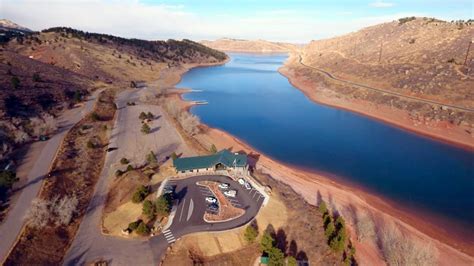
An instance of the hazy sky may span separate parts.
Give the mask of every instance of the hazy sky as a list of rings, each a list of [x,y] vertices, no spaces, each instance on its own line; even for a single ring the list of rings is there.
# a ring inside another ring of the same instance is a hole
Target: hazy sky
[[[357,30],[363,27],[408,16],[428,16],[447,20],[468,19],[473,18],[473,0],[435,0],[431,1],[411,0],[337,1],[297,0],[290,1],[270,0],[249,0],[243,1],[233,0],[183,0],[169,1],[145,0],[0,0],[0,18],[6,18],[26,27],[36,30],[57,26],[67,26],[87,31],[114,34],[119,36],[149,39],[187,38],[197,40],[227,37],[249,39],[264,39],[276,41],[307,42],[311,40],[330,37]]]

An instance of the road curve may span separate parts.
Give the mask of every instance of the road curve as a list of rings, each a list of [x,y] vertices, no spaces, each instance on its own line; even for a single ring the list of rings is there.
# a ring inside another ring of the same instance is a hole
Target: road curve
[[[323,74],[331,79],[348,84],[354,86],[364,88],[373,91],[377,92],[391,95],[403,98],[436,105],[439,106],[445,106],[454,109],[462,111],[470,112],[474,112],[474,109],[468,107],[451,105],[438,102],[413,96],[409,96],[405,95],[399,93],[386,90],[372,87],[347,80],[341,79],[334,76],[330,73],[322,69],[317,68],[303,63],[301,54],[297,56],[299,56],[299,62],[302,66],[313,69]]]
[[[19,168],[32,167],[29,169],[23,169],[21,173],[25,172],[25,176],[18,176],[22,182],[13,187],[14,193],[18,193],[16,202],[11,206],[4,221],[0,226],[0,262],[3,262],[7,257],[23,227],[23,219],[32,202],[36,197],[40,189],[44,177],[49,171],[53,161],[55,159],[56,153],[68,131],[88,113],[92,110],[98,95],[101,91],[97,90],[91,96],[82,107],[71,109],[64,112],[58,119],[58,132],[47,141],[44,146],[37,146],[34,143],[30,149],[34,149],[38,148],[41,150],[35,151],[29,150],[19,167]]]

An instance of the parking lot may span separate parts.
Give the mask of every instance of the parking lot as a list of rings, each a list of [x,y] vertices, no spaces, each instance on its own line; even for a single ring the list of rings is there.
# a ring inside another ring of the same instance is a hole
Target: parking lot
[[[170,180],[166,185],[174,187],[174,195],[176,202],[174,215],[172,225],[161,234],[155,237],[152,242],[166,241],[169,245],[184,235],[195,232],[227,230],[241,226],[251,221],[258,212],[264,200],[264,196],[253,188],[247,189],[237,182],[226,176],[197,176],[178,180]],[[229,184],[229,188],[222,191],[235,189],[236,193],[235,197],[227,196],[226,197],[232,205],[245,210],[245,214],[233,220],[222,222],[208,223],[203,219],[205,212],[215,213],[218,211],[210,208],[212,204],[206,200],[206,197],[216,197],[209,188],[195,184],[199,181],[207,181],[205,180]]]

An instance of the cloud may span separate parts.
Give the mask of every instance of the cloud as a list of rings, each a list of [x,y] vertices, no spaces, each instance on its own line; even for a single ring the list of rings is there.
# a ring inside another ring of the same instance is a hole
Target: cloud
[[[377,8],[389,8],[394,6],[394,3],[389,2],[385,2],[381,0],[377,0],[377,1],[370,3],[369,6]]]

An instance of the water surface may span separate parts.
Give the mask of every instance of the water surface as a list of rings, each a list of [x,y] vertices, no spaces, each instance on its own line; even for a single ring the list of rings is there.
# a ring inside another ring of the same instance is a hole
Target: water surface
[[[192,112],[200,117],[203,122],[213,127],[222,129],[243,140],[260,151],[280,161],[290,164],[333,174],[410,208],[421,209],[440,216],[450,218],[468,227],[471,234],[474,222],[474,152],[463,150],[371,119],[354,113],[318,104],[311,101],[302,93],[291,85],[286,78],[276,71],[288,56],[284,55],[265,55],[231,54],[232,60],[224,66],[220,66],[194,69],[185,74],[179,86],[202,91],[185,94],[185,100],[205,100],[210,104],[193,107]]]

